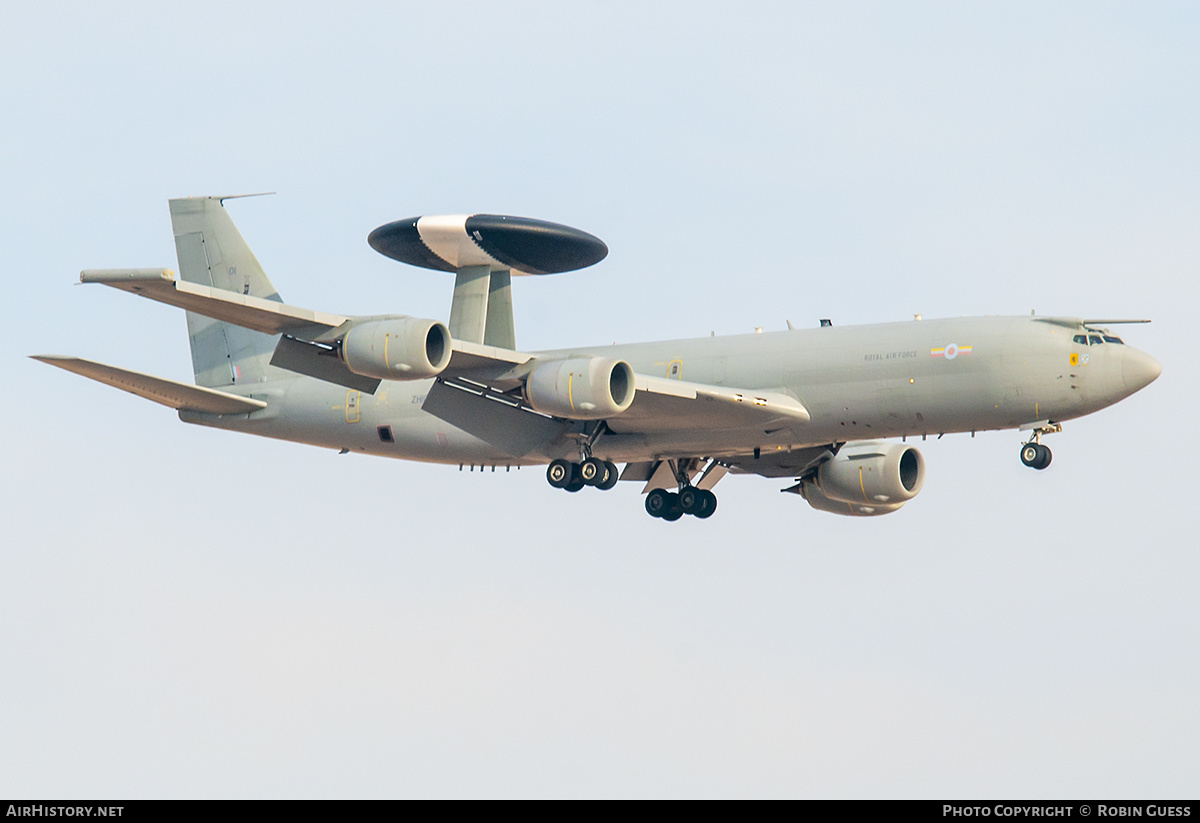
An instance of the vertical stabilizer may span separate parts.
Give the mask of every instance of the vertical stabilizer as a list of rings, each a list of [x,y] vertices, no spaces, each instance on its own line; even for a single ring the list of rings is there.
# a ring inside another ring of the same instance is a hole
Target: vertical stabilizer
[[[170,209],[181,278],[187,282],[280,302],[280,297],[223,206],[221,197],[198,197],[170,200]],[[187,311],[187,323],[196,383],[201,386],[215,387],[264,381],[270,368],[268,364],[278,338]]]

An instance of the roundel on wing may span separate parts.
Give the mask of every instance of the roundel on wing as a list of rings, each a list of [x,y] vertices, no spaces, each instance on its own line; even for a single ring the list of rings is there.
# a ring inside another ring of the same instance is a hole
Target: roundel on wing
[[[425,217],[411,218],[384,225],[372,231],[367,240],[372,248],[389,257],[411,265],[451,272],[466,265],[487,264],[525,274],[550,274],[578,270],[595,264],[607,256],[608,248],[600,239],[586,232],[567,226],[534,219],[500,215],[478,214],[469,216]]]

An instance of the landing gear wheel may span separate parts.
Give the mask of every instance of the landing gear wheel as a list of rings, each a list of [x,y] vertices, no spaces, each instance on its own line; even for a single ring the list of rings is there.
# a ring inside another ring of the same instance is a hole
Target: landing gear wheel
[[[678,496],[679,500],[679,504],[683,513],[695,515],[698,512],[702,498],[702,491],[691,486],[687,486],[679,492]]]
[[[669,493],[663,489],[653,489],[647,494],[645,505],[647,513],[656,518],[662,517],[670,508],[670,504]]]
[[[572,477],[573,471],[573,464],[566,460],[558,459],[550,463],[547,470],[547,480],[552,487],[557,488],[565,488],[569,483]]]
[[[1039,470],[1045,469],[1050,463],[1052,459],[1052,454],[1049,448],[1037,443],[1027,443],[1022,447],[1020,455],[1023,464],[1032,468]]]
[[[604,462],[594,457],[589,457],[581,463],[579,468],[580,476],[586,485],[598,486],[606,479],[606,466]]]
[[[571,471],[570,480],[563,486],[564,490],[574,493],[580,491],[586,484],[583,478],[578,464],[571,464]]]
[[[619,479],[619,471],[616,465],[610,461],[606,461],[604,465],[607,471],[607,474],[602,482],[598,483],[595,487],[603,491],[612,489],[617,483]]]
[[[684,513],[679,501],[680,494],[674,493],[668,493],[666,495],[668,499],[667,508],[665,512],[661,514],[661,518],[669,522],[673,522],[681,518]]]
[[[711,490],[698,490],[699,501],[697,508],[690,513],[700,519],[706,519],[714,513],[716,509],[717,503],[716,495]]]

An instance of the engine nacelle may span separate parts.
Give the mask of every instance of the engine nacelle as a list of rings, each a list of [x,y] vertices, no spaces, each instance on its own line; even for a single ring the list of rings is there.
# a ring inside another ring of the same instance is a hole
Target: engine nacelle
[[[822,464],[812,480],[805,481],[801,488],[802,493],[814,508],[844,514],[875,515],[894,511],[921,491],[924,479],[924,462],[919,450],[901,443],[870,442],[844,446],[834,458]]]
[[[813,480],[803,480],[799,492],[812,507],[818,510],[849,516],[875,516],[889,513],[897,510],[902,507],[903,503],[871,505],[834,500],[826,496]]]
[[[619,414],[631,406],[635,393],[635,382],[633,370],[627,362],[606,358],[578,358],[547,363],[536,368],[530,375],[526,384],[526,398],[533,408],[542,413],[573,420],[589,420],[602,419]]]
[[[359,375],[390,380],[414,380],[435,377],[448,365],[452,352],[451,336],[446,326],[438,321],[415,318],[394,318],[385,320],[369,321],[355,325],[347,332],[342,341],[340,355],[349,370]]]

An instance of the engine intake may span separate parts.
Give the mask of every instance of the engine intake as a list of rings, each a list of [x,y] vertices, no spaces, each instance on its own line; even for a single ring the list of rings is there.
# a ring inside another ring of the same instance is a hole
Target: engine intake
[[[414,380],[435,377],[448,366],[452,353],[452,341],[447,327],[438,321],[415,318],[395,318],[386,320],[370,321],[354,325],[343,338],[340,354],[348,369],[358,375],[391,380]]]
[[[627,362],[606,358],[578,358],[546,363],[536,368],[530,375],[526,384],[526,398],[534,409],[545,414],[576,420],[604,419],[624,412],[632,404],[635,393],[635,382],[633,370]]]

